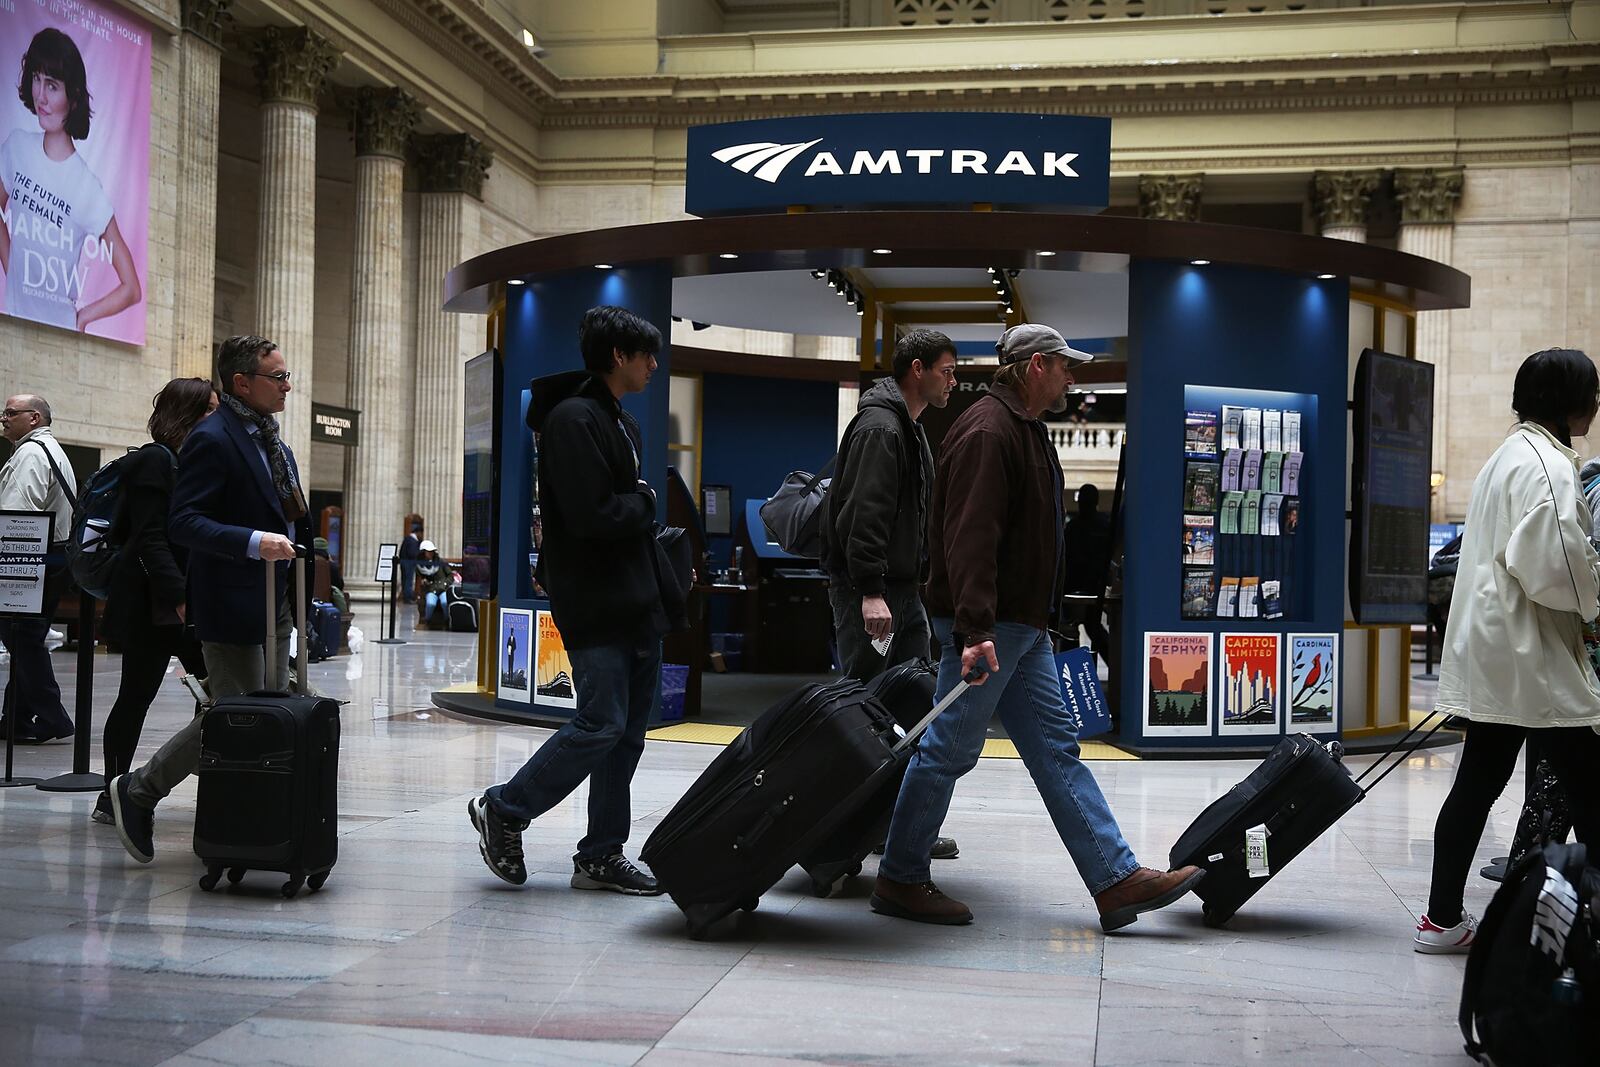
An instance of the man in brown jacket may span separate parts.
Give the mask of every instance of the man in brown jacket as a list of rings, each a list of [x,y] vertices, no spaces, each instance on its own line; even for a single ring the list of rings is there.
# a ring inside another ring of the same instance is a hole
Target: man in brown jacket
[[[931,572],[926,601],[942,652],[938,683],[941,697],[974,668],[988,672],[926,730],[904,778],[870,906],[879,913],[926,922],[963,925],[973,918],[967,906],[943,894],[929,878],[930,851],[946,814],[956,780],[977,765],[990,719],[997,713],[1017,747],[1086,886],[1094,896],[1104,930],[1112,931],[1134,922],[1140,913],[1167,906],[1189,892],[1205,873],[1195,866],[1163,872],[1139,866],[1089,769],[1080,761],[1074,723],[1063,704],[1048,626],[1062,599],[1063,471],[1040,417],[1045,410],[1062,411],[1074,380],[1071,368],[1092,358],[1071,348],[1053,328],[1025,323],[1007,330],[996,347],[1002,364],[990,393],[957,419],[945,438],[935,481],[929,528]]]

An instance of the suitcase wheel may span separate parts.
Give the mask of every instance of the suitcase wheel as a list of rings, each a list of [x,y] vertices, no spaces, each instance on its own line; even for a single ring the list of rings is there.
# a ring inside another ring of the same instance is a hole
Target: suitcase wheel
[[[1211,928],[1222,928],[1233,915],[1225,914],[1207,904],[1203,906],[1202,917],[1204,925]]]
[[[198,884],[201,889],[206,892],[210,892],[214,889],[223,873],[223,868],[218,866],[208,867],[207,873],[200,879]]]
[[[327,880],[329,872],[325,871],[308,877],[306,884],[308,889],[313,892],[320,890]]]
[[[292,877],[284,883],[280,890],[282,896],[286,899],[292,899],[299,891],[306,880],[302,877]]]
[[[836,886],[843,883],[844,878],[842,876],[836,879],[813,878],[811,889],[813,896],[820,898],[827,898],[832,894]]]
[[[227,879],[231,885],[236,885],[240,883],[245,875],[246,869],[242,867],[232,867],[227,872]]]

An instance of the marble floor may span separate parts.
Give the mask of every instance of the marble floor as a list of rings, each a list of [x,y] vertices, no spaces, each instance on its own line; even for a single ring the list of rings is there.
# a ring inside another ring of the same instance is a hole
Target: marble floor
[[[711,942],[690,942],[670,901],[571,891],[569,854],[584,821],[582,791],[536,822],[526,836],[531,879],[517,891],[483,869],[463,809],[471,794],[510,775],[547,731],[456,719],[428,707],[431,689],[468,680],[475,659],[470,635],[421,634],[313,667],[313,684],[344,699],[339,862],[323,892],[284,902],[276,875],[252,875],[237,892],[200,893],[191,842],[193,780],[158,812],[156,862],[140,867],[123,852],[114,829],[89,822],[92,796],[0,789],[0,1064],[546,1064],[735,1065],[817,1064],[1468,1063],[1453,1023],[1463,960],[1414,955],[1409,932],[1427,892],[1431,828],[1460,749],[1419,754],[1283,873],[1224,931],[1203,928],[1193,898],[1109,938],[1099,931],[1095,912],[1019,761],[986,759],[958,788],[946,829],[962,843],[961,858],[937,865],[936,878],[977,913],[969,928],[928,927],[870,914],[862,880],[840,899],[813,899],[798,871]],[[1093,767],[1138,854],[1154,866],[1196,812],[1250,769],[1244,762],[1097,762]],[[717,749],[651,741],[634,785],[635,849]],[[148,753],[186,718],[190,708],[170,676],[144,733]],[[67,770],[70,747],[19,750],[19,774]],[[1483,856],[1512,834],[1515,798],[1496,806]],[[102,655],[96,669],[97,708],[109,706],[119,661]],[[1493,886],[1473,877],[1468,905],[1481,911]],[[72,665],[59,653],[56,668],[71,701]]]

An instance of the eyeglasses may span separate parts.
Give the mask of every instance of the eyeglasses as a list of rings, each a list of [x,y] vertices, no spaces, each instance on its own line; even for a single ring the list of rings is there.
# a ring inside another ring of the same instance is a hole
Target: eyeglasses
[[[281,385],[288,384],[291,378],[291,372],[287,371],[274,373],[252,372],[244,372],[251,376],[268,378]]]
[[[39,413],[37,409],[16,409],[6,408],[0,411],[0,416],[9,419],[25,413]]]

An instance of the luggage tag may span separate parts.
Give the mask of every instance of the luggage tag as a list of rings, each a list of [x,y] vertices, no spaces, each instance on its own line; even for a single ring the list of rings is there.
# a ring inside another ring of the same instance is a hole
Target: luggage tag
[[[1251,879],[1269,878],[1271,874],[1268,856],[1268,829],[1262,824],[1245,830],[1245,858],[1247,874]]]
[[[894,635],[893,630],[881,638],[870,638],[872,647],[878,656],[886,656],[893,641]]]

